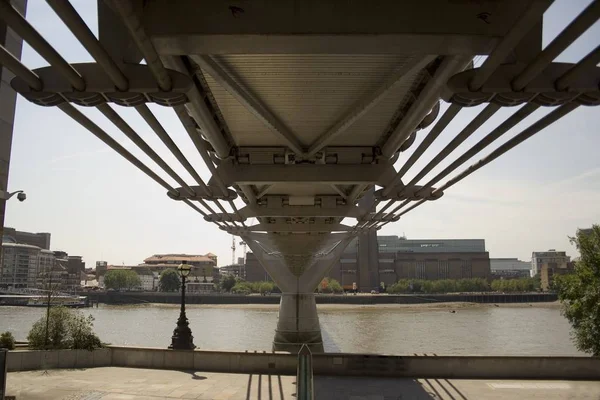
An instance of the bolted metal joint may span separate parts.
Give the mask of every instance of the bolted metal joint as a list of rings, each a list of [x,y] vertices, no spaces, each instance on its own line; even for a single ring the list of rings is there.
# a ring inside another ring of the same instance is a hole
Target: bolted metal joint
[[[246,218],[242,216],[238,216],[237,214],[233,213],[214,213],[204,217],[204,220],[208,222],[242,222],[246,220]]]
[[[150,102],[169,107],[186,104],[189,100],[187,94],[192,84],[191,78],[177,71],[167,70],[173,84],[171,91],[162,91],[158,86],[148,66],[139,64],[125,64],[121,68],[129,83],[129,87],[126,92],[120,91],[116,88],[111,78],[98,63],[77,63],[71,65],[80,73],[86,84],[84,91],[74,90],[71,84],[56,67],[45,67],[34,70],[34,72],[44,84],[42,90],[35,90],[23,79],[19,77],[13,78],[11,82],[13,89],[35,104],[43,106],[55,106],[66,102],[70,102],[82,106],[97,106],[109,102],[128,107],[138,106]]]
[[[206,192],[203,187],[197,186],[191,186],[190,189],[192,189],[194,193],[190,193],[186,188],[178,188],[176,189],[178,193],[168,192],[166,193],[172,200],[202,200],[219,201],[217,200],[231,201],[235,200],[238,196],[236,192],[228,188],[225,194],[218,188],[207,186],[208,190]],[[208,191],[211,194],[207,194]]]
[[[399,201],[408,200],[412,201],[425,200],[432,201],[440,198],[444,195],[443,191],[436,191],[436,189],[432,187],[414,185],[412,186],[395,186],[386,194],[386,189],[380,189],[375,192],[375,198],[380,201],[389,200]]]
[[[541,106],[557,106],[572,102],[579,105],[594,106],[600,105],[600,91],[598,87],[598,81],[600,81],[600,68],[595,67],[571,78],[568,87],[564,90],[557,90],[557,84],[564,76],[568,76],[577,64],[559,63],[552,63],[521,90],[517,91],[513,89],[513,82],[519,75],[525,66],[521,64],[500,65],[479,90],[471,91],[468,85],[478,72],[478,68],[455,74],[448,82],[448,88],[453,94],[450,98],[450,102],[464,107],[471,107],[480,105],[484,103],[492,103],[502,106],[515,106],[525,103],[531,103]]]

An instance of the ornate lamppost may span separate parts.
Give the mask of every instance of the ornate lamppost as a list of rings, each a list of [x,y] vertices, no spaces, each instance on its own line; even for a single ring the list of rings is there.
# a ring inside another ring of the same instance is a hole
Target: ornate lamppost
[[[175,350],[192,350],[196,348],[193,342],[193,336],[186,316],[185,307],[185,285],[186,279],[191,270],[191,265],[186,264],[186,260],[177,269],[182,281],[181,290],[181,305],[179,317],[177,321],[177,325],[173,333],[172,339],[172,343],[168,348]]]

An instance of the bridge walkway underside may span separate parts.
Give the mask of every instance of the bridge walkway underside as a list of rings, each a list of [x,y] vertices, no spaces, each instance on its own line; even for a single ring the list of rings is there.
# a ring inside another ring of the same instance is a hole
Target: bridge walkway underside
[[[236,6],[218,1],[179,1],[105,0],[98,3],[98,36],[94,35],[68,0],[46,0],[53,10],[95,60],[92,64],[65,60],[7,0],[0,0],[0,19],[47,61],[50,66],[31,70],[3,46],[0,50],[0,62],[16,76],[10,84],[21,95],[38,105],[57,107],[163,187],[172,199],[186,204],[222,230],[243,238],[284,293],[274,347],[291,348],[305,342],[319,348],[321,336],[312,292],[352,237],[378,230],[426,202],[438,200],[450,187],[579,107],[600,104],[600,50],[597,46],[577,63],[554,63],[555,59],[597,21],[600,15],[600,1],[594,1],[546,46],[542,49],[542,16],[551,4],[550,0],[457,2],[434,0],[415,2],[334,2],[282,0],[276,3],[257,1]],[[151,110],[149,102],[170,108],[205,165],[194,165]],[[154,162],[151,166],[143,162],[88,117],[82,107],[94,107]],[[164,146],[153,149],[117,111],[120,106],[134,108],[147,125],[139,127],[157,134]],[[448,178],[456,170],[525,120],[533,122],[473,165]],[[435,176],[430,173],[469,138],[482,130],[486,135]],[[425,155],[434,141],[447,130],[454,137],[441,151]],[[423,157],[430,161],[408,180],[407,172]],[[469,122],[462,118],[471,106],[480,110]],[[165,161],[167,156],[176,158],[177,166]],[[205,168],[210,174],[209,180],[200,177]],[[495,127],[490,121],[504,115]]]

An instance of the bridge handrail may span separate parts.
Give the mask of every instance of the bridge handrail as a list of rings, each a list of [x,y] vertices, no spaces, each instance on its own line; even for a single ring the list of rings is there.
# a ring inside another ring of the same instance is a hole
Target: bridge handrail
[[[298,354],[297,378],[296,383],[296,400],[314,400],[313,375],[312,358],[312,354],[308,346],[304,343]]]

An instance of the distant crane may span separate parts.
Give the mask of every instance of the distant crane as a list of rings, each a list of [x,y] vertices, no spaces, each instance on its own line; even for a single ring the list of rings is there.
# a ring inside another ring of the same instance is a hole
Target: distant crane
[[[235,236],[232,235],[232,244],[231,248],[232,252],[232,261],[231,265],[235,265],[236,263],[236,243]]]
[[[243,241],[239,242],[239,245],[243,247],[243,263],[245,266],[246,262],[247,246],[247,243]]]

